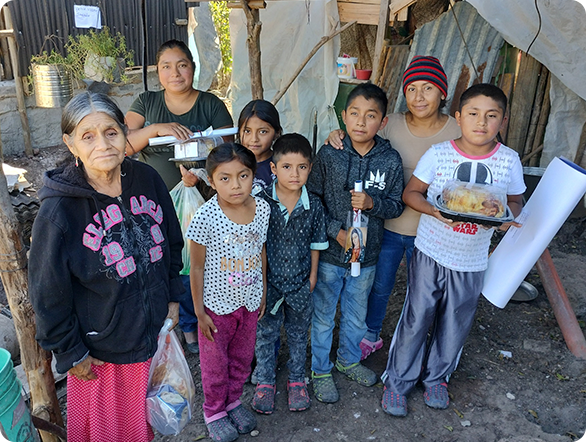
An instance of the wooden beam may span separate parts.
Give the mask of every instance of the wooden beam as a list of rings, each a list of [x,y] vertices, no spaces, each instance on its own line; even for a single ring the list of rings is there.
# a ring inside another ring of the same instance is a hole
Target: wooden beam
[[[371,81],[375,84],[377,84],[382,71],[381,66],[381,60],[386,33],[389,21],[389,8],[390,0],[380,0],[379,18],[376,37],[375,41],[374,60],[372,64],[373,70],[371,77]]]
[[[19,69],[19,65],[17,55],[17,47],[14,38],[9,38],[8,43],[11,62],[14,76],[18,110],[21,122],[23,133],[25,154],[29,157],[33,157],[33,150],[31,140],[30,130],[28,118],[26,110],[23,85]],[[13,29],[12,17],[8,6],[1,9],[3,10],[5,24],[8,29]]]
[[[248,0],[247,3],[250,9],[266,9],[266,2],[263,0]],[[228,1],[227,4],[228,8],[233,9],[242,9],[242,5],[241,1],[237,1],[235,0],[233,1]]]
[[[378,25],[379,5],[377,4],[368,4],[350,3],[344,2],[346,3],[338,3],[339,16],[341,22],[347,22],[356,21],[361,24],[374,25]]]
[[[408,8],[411,4],[415,3],[418,0],[392,0],[390,4],[390,10],[392,15],[394,15],[404,8]]]
[[[541,63],[526,53],[521,53],[520,62],[518,68],[518,72],[516,76],[510,111],[511,115],[506,145],[517,151],[522,156],[527,136],[527,132],[530,121],[538,80],[539,74],[541,70]]]
[[[263,93],[264,95],[262,80],[261,55],[260,42],[260,36],[262,25],[259,14],[259,10],[249,8],[247,0],[241,0],[242,8],[245,14],[247,21],[247,44],[249,56],[249,64],[252,100],[263,99]]]

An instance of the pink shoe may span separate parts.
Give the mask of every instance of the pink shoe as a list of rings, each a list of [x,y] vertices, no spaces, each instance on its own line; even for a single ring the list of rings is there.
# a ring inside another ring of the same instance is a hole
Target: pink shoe
[[[380,350],[383,346],[383,341],[380,337],[376,342],[372,342],[364,338],[363,338],[359,345],[362,352],[361,356],[361,360],[365,359],[371,354],[378,350]]]

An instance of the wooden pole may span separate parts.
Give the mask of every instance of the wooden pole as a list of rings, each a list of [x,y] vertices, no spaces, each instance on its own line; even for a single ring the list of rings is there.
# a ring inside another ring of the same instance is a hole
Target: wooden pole
[[[291,85],[314,55],[316,54],[319,49],[329,41],[351,26],[357,23],[355,19],[354,21],[348,23],[339,29],[331,32],[329,35],[322,37],[319,41],[305,58],[286,84],[286,85],[279,90],[276,94],[272,101],[272,105],[276,105]]]
[[[532,112],[526,140],[523,152],[523,156],[530,153],[533,146],[536,135],[538,122],[543,104],[545,92],[547,88],[547,84],[549,73],[548,69],[542,64],[540,74]]]
[[[5,24],[8,29],[12,31],[12,36],[8,38],[8,43],[11,62],[13,70],[18,108],[23,132],[25,153],[29,158],[33,156],[33,150],[31,140],[29,123],[25,105],[24,92],[19,67],[17,55],[17,50],[13,27],[12,19],[10,11],[8,7],[4,7],[3,10]]]
[[[538,120],[536,132],[532,150],[532,154],[536,150],[539,145],[543,146],[544,135],[547,123],[549,116],[551,105],[550,100],[550,96],[551,74],[550,74],[548,79],[540,114],[539,120]],[[531,157],[529,164],[530,167],[536,167],[540,158],[536,155]]]
[[[12,65],[10,60],[8,46],[7,42],[5,38],[0,38],[0,50],[3,52],[4,70],[5,79],[13,79],[13,74]],[[0,27],[2,28],[2,32],[6,32],[5,28],[4,20],[1,13],[0,15]]]
[[[250,8],[246,0],[240,0],[242,4],[242,8],[247,19],[247,30],[248,34],[247,39],[247,44],[249,56],[249,64],[251,84],[252,100],[263,99],[262,71],[261,66],[260,36],[262,25],[259,18],[259,10]]]
[[[14,213],[12,206],[5,176],[0,167],[0,275],[13,319],[21,352],[20,358],[29,383],[32,406],[32,414],[57,425],[63,428],[63,422],[55,388],[55,382],[51,367],[51,353],[41,349],[35,339],[36,328],[34,320],[34,313],[28,295],[27,265],[26,250],[21,239],[20,227]],[[60,442],[58,437],[45,431],[40,431],[42,442]],[[2,146],[0,142],[0,158],[3,158]]]
[[[375,42],[374,57],[372,65],[373,71],[371,75],[371,82],[374,84],[378,84],[380,76],[382,72],[381,67],[381,58],[383,58],[383,50],[384,48],[386,31],[389,23],[389,17],[390,9],[389,11],[390,0],[381,0],[379,16],[379,20]]]

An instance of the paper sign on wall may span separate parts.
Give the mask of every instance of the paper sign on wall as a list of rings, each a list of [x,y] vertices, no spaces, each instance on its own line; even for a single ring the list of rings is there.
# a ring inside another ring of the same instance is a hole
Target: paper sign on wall
[[[93,28],[100,29],[102,28],[101,19],[101,15],[100,8],[96,6],[78,5],[74,5],[74,9],[75,25],[78,28]]]

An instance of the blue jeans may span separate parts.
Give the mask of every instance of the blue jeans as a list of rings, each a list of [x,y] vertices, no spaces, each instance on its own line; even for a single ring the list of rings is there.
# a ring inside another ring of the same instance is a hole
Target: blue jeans
[[[404,254],[406,254],[407,266],[409,266],[414,247],[414,242],[415,236],[408,236],[399,234],[385,229],[381,245],[381,251],[379,255],[376,267],[376,273],[373,285],[368,300],[368,309],[366,319],[367,332],[364,337],[373,343],[379,339],[382,328],[382,324],[386,314],[387,304],[395,283],[396,273]]]
[[[305,368],[308,338],[308,333],[313,311],[311,298],[304,310],[297,312],[284,301],[276,313],[266,312],[262,319],[258,322],[257,329],[255,352],[257,363],[256,367],[258,384],[267,384],[274,385],[276,380],[276,361],[275,352],[278,352],[278,345],[280,337],[281,326],[284,325],[290,357],[288,362],[289,382],[303,382],[305,378]]]
[[[339,330],[339,347],[337,351],[337,359],[344,367],[359,362],[361,357],[361,351],[359,344],[366,331],[365,321],[369,294],[374,280],[375,266],[363,267],[359,277],[351,277],[350,268],[339,267],[328,263],[320,262],[318,270],[318,280],[313,293],[314,311],[312,322],[311,338],[312,352],[312,370],[317,374],[323,374],[330,373],[333,367],[330,357],[335,323],[336,308],[339,300],[341,312]]]
[[[179,302],[179,320],[178,325],[182,331],[188,333],[197,331],[197,318],[195,314],[193,301],[190,286],[190,279],[189,275],[180,275],[183,284],[186,290],[183,294],[181,299]]]

